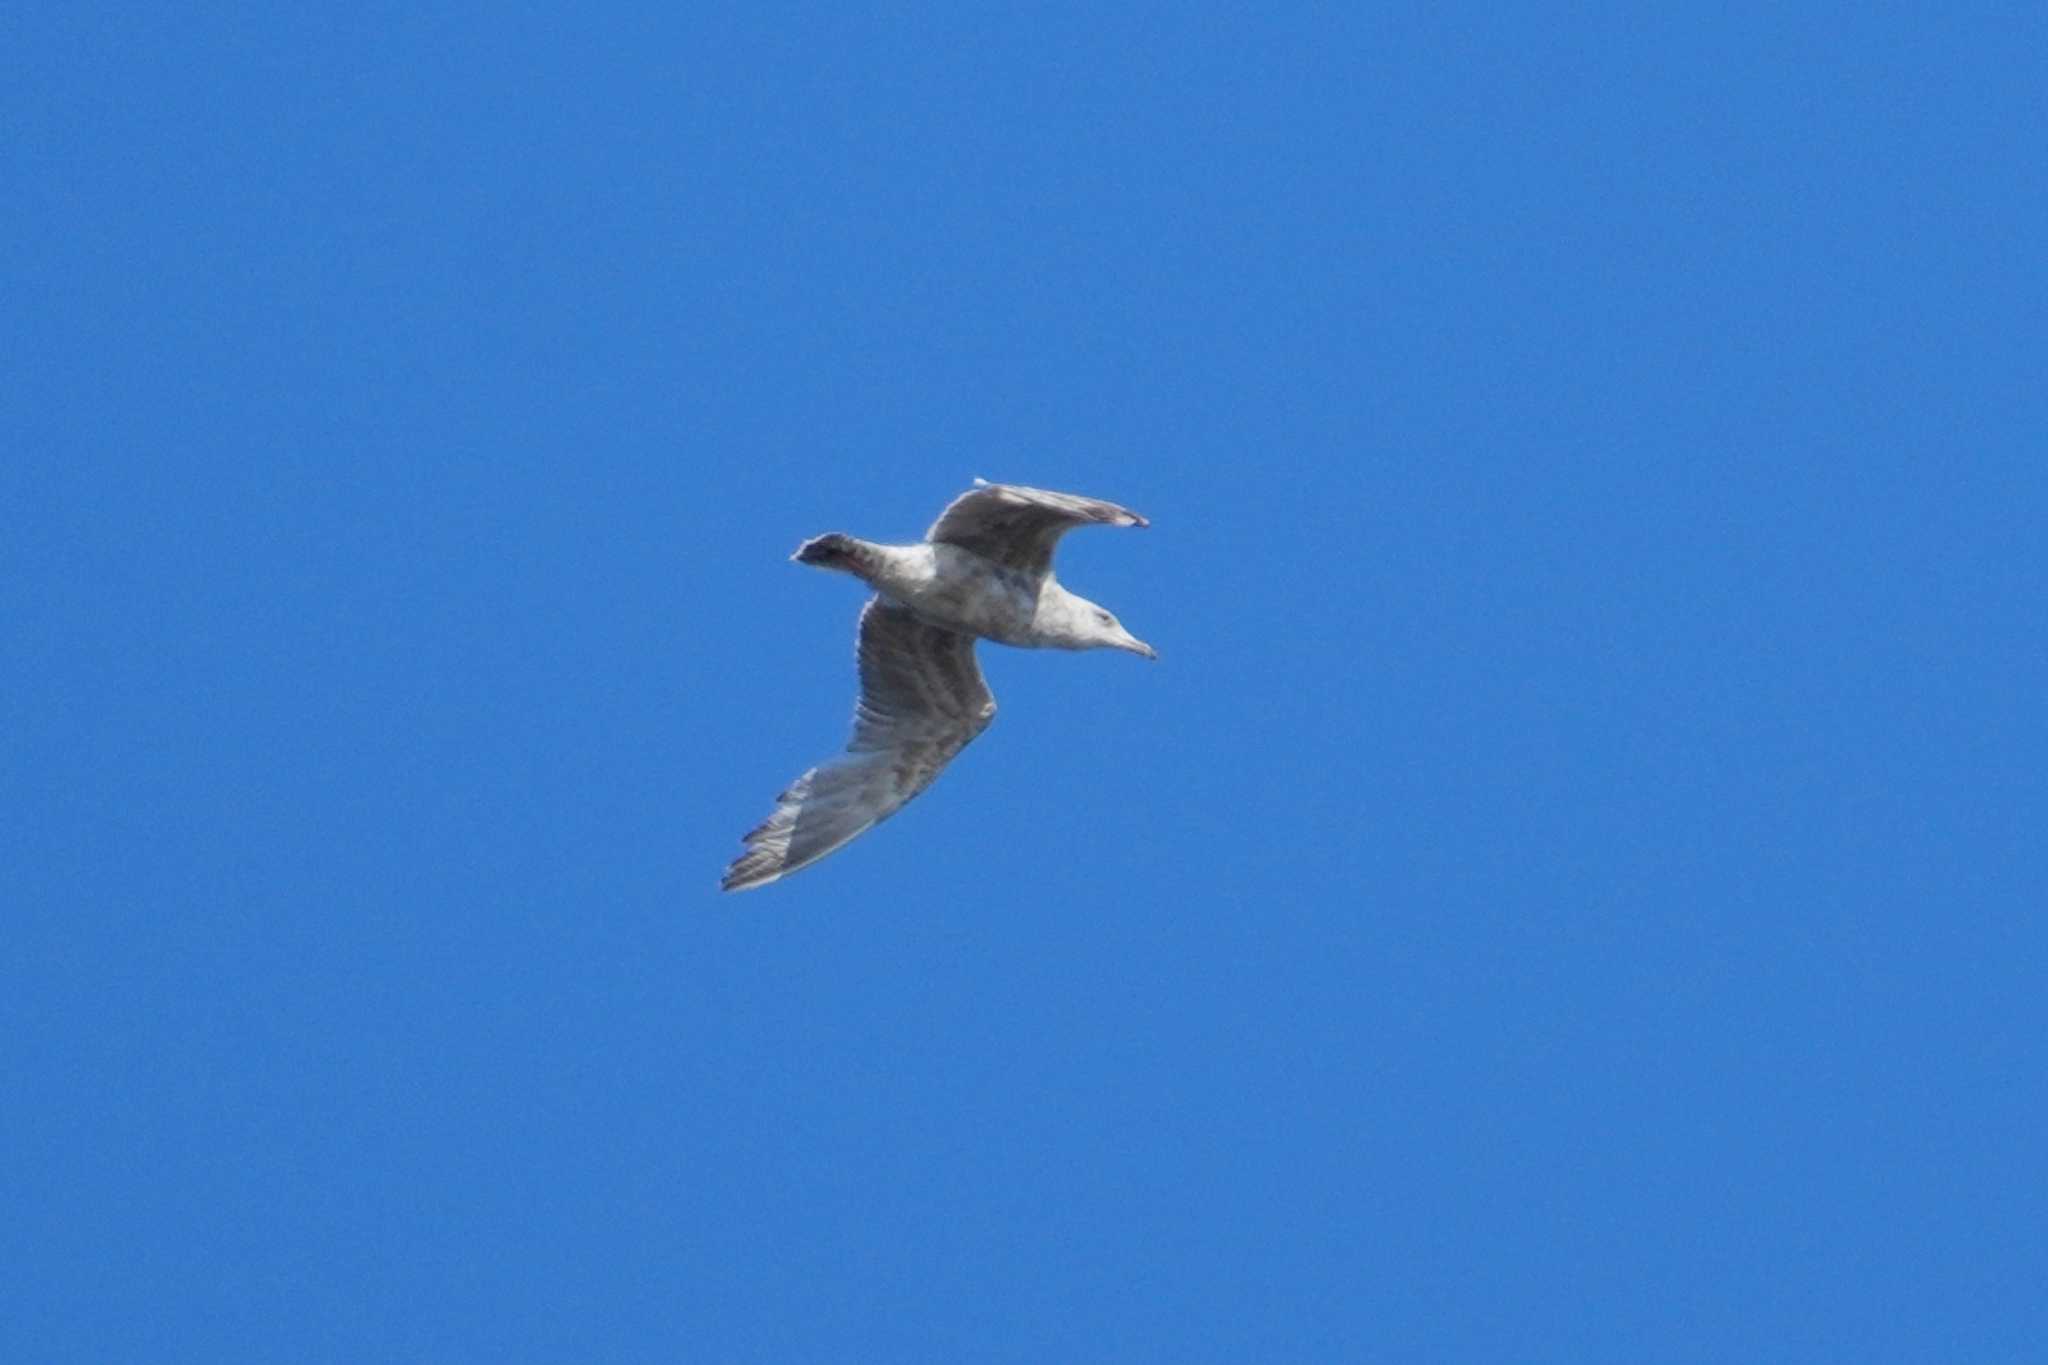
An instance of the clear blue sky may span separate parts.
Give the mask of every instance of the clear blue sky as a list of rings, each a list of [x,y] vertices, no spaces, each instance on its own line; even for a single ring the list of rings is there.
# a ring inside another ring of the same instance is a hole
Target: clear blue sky
[[[0,1357],[13,1361],[2036,1361],[2048,1358],[2046,669],[2048,27],[2038,6],[1047,5],[17,6],[4,34],[0,603],[6,687]],[[785,561],[813,533],[910,539],[976,474],[1117,499],[1154,526],[1070,537],[1062,570],[1164,656],[982,651],[1003,714],[924,798],[838,856],[764,892],[721,897],[716,878],[781,784],[846,736],[858,585]]]

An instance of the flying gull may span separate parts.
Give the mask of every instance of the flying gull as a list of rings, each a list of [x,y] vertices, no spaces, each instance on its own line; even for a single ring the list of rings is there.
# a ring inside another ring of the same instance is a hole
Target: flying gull
[[[1118,648],[1156,659],[1156,652],[1125,629],[1109,611],[1066,590],[1053,575],[1052,558],[1058,539],[1072,527],[1093,523],[1144,527],[1147,519],[1108,501],[976,479],[974,488],[952,501],[918,544],[880,545],[835,532],[804,541],[791,558],[796,562],[853,574],[877,591],[860,613],[857,656],[861,689],[847,752],[806,772],[780,794],[774,813],[744,837],[746,851],[725,871],[724,890],[747,890],[792,874],[845,845],[925,790],[949,761],[988,725],[997,707],[975,659],[976,638],[1029,648]]]

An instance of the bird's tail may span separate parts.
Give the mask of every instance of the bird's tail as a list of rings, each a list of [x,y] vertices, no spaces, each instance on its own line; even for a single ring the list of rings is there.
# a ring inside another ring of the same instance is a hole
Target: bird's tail
[[[864,543],[842,533],[829,533],[803,541],[792,556],[794,562],[818,567],[858,573],[863,557]]]

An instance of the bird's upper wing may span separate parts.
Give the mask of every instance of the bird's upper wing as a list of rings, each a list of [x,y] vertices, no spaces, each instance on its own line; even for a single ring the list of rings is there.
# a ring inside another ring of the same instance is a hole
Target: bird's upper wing
[[[780,794],[774,813],[743,838],[747,849],[725,872],[723,888],[734,891],[766,884],[823,858],[891,814],[930,784],[947,763],[988,724],[997,708],[974,656],[974,637],[925,624],[905,608],[878,598],[868,601],[860,619],[858,654],[861,691],[848,752],[805,773]]]
[[[1057,539],[1072,527],[1093,523],[1127,526],[1147,526],[1146,519],[1116,504],[1075,495],[1013,485],[989,484],[977,479],[976,487],[956,498],[927,532],[926,540],[957,545],[1001,565],[1037,575],[1049,570]]]

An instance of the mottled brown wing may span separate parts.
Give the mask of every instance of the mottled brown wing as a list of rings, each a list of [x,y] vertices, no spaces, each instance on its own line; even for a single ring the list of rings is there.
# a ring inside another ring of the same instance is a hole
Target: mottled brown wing
[[[743,890],[774,881],[827,856],[899,809],[934,780],[945,765],[987,726],[997,708],[975,659],[973,637],[925,624],[906,609],[877,598],[869,601],[861,615],[858,651],[861,691],[848,752],[803,774],[782,793],[770,817],[745,836],[746,852],[729,866],[722,883],[726,890]]]
[[[1113,503],[1069,494],[1014,485],[990,484],[977,480],[976,487],[952,501],[926,534],[927,541],[957,545],[1003,566],[1038,575],[1048,571],[1059,536],[1076,526],[1095,523],[1122,526],[1147,526],[1147,519]]]

